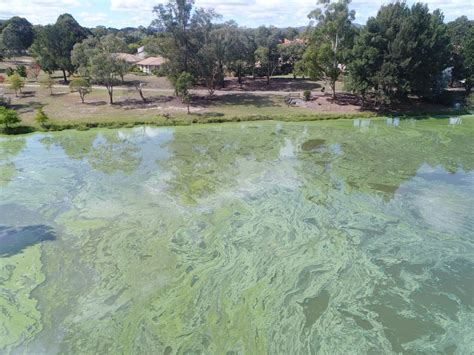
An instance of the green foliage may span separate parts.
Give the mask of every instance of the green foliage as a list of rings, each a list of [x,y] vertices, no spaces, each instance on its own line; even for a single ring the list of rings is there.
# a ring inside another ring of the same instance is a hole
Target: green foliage
[[[465,41],[465,45],[462,52],[463,58],[464,59],[465,77],[466,82],[465,83],[466,90],[468,94],[470,93],[474,84],[474,25],[470,30],[466,37]]]
[[[352,90],[359,93],[364,97],[369,93],[375,93],[380,103],[388,104],[396,100],[404,99],[410,94],[425,97],[432,97],[439,92],[439,79],[443,70],[449,65],[449,40],[446,33],[446,26],[443,22],[443,17],[439,11],[430,14],[427,6],[417,3],[411,9],[403,2],[397,2],[381,7],[376,17],[369,19],[367,25],[356,39],[351,55],[353,60],[347,65],[350,76],[349,84]]]
[[[23,65],[18,65],[16,68],[16,72],[20,77],[25,78],[27,77],[27,71],[25,66]]]
[[[157,16],[152,25],[160,31],[160,35],[151,43],[147,43],[146,47],[167,59],[167,63],[163,67],[170,79],[178,77],[183,72],[191,73],[197,77],[201,77],[201,63],[202,55],[198,55],[201,49],[208,42],[207,40],[212,28],[212,22],[217,16],[213,10],[199,9],[194,9],[194,1],[180,0],[171,0],[166,4],[160,4],[154,8],[154,12]]]
[[[274,73],[279,63],[280,55],[278,50],[278,46],[282,37],[281,31],[274,27],[270,27],[260,26],[255,32],[255,40],[257,47],[254,54],[256,60],[264,71],[267,79],[267,85],[270,85],[270,78]]]
[[[121,60],[114,54],[123,51],[125,45],[124,40],[113,35],[107,35],[99,39],[91,37],[80,43],[75,45],[71,54],[72,62],[79,68],[79,72],[84,76],[89,76],[93,82],[99,85],[103,85],[107,90],[109,97],[109,103],[113,105],[113,93],[114,87],[120,83],[118,77],[123,77],[129,68],[128,64],[124,65],[124,61]]]
[[[49,120],[49,118],[44,111],[43,108],[40,108],[36,111],[35,120],[41,127],[44,127],[45,125]]]
[[[190,101],[190,96],[189,89],[193,86],[195,82],[195,78],[189,73],[183,72],[178,78],[175,85],[175,88],[178,95],[181,98],[182,102],[187,104],[188,113],[190,113],[189,107]]]
[[[310,38],[309,46],[304,56],[305,67],[311,78],[318,79],[322,79],[328,81],[332,90],[333,97],[335,97],[335,85],[342,72],[342,67],[347,61],[347,57],[352,46],[354,35],[354,29],[351,22],[355,20],[355,12],[348,9],[351,0],[341,0],[335,1],[323,0],[319,0],[319,4],[323,5],[323,8],[319,8],[310,13],[308,17],[317,21],[317,24]]]
[[[19,53],[28,49],[31,45],[35,36],[32,24],[24,18],[14,17],[8,20],[2,32],[1,40],[6,50],[10,55]]]
[[[460,81],[466,79],[467,72],[464,60],[464,50],[465,46],[469,33],[474,26],[474,21],[470,20],[465,16],[461,16],[455,20],[448,23],[447,26],[448,35],[449,35],[452,47],[451,50],[452,62],[453,70],[452,75],[454,80]]]
[[[84,103],[85,97],[88,94],[92,91],[90,82],[87,80],[83,78],[74,78],[70,83],[69,87],[70,87],[71,92],[77,92],[80,96],[82,103]]]
[[[88,31],[80,26],[72,16],[68,14],[64,14],[59,16],[55,24],[45,26],[39,30],[37,37],[32,46],[32,52],[38,64],[46,71],[50,73],[58,69],[63,71],[64,81],[67,82],[66,72],[72,73],[76,69],[71,60],[71,52],[75,44],[85,39],[88,35]]]
[[[13,76],[11,75],[15,74],[15,70],[12,67],[9,67],[6,69],[6,73],[8,77]]]
[[[303,92],[303,96],[305,101],[309,101],[311,98],[312,93],[311,92],[310,90],[306,90]]]
[[[18,96],[18,92],[22,93],[22,88],[24,87],[25,83],[24,81],[19,75],[15,73],[8,78],[9,88],[15,91],[15,95]]]
[[[19,117],[18,113],[14,110],[5,108],[5,107],[0,106],[0,124],[4,125],[5,128],[8,128],[13,125],[17,123],[21,122],[21,119]]]

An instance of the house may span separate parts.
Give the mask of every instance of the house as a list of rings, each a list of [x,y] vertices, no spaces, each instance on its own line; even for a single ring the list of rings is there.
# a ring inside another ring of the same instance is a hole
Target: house
[[[113,53],[114,58],[125,61],[131,65],[133,65],[137,63],[143,59],[139,57],[138,56],[126,53]]]
[[[166,61],[163,57],[159,56],[160,57],[149,57],[138,62],[136,64],[140,69],[143,72],[149,74],[153,74],[151,73],[155,70],[161,69],[160,68]]]

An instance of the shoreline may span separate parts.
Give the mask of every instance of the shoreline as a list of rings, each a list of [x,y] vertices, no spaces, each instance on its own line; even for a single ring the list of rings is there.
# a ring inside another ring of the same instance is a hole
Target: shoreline
[[[67,130],[71,130],[84,131],[99,128],[115,129],[122,128],[131,128],[139,126],[169,127],[228,123],[270,121],[281,122],[308,122],[334,120],[369,119],[373,119],[392,118],[397,117],[401,119],[415,119],[417,120],[435,118],[444,119],[454,116],[473,116],[473,113],[464,111],[458,112],[445,111],[447,112],[422,112],[384,115],[368,112],[341,114],[323,114],[292,116],[291,117],[275,115],[258,115],[235,117],[224,117],[209,115],[192,114],[184,119],[181,117],[172,117],[158,116],[154,119],[142,120],[120,121],[87,121],[87,117],[74,123],[68,122],[60,123],[62,122],[48,124],[43,127],[32,125],[18,125],[14,127],[0,129],[0,136],[11,136],[35,133],[40,132],[57,132]]]

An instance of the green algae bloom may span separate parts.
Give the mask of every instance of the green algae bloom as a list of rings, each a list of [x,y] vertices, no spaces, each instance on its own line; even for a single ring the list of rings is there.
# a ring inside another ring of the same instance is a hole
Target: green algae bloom
[[[472,333],[474,319],[474,117],[466,117],[454,126],[449,119],[410,120],[372,119],[301,123],[265,122],[168,128],[143,127],[131,129],[58,132],[0,139],[0,353],[97,354],[324,354],[469,353],[474,347]]]

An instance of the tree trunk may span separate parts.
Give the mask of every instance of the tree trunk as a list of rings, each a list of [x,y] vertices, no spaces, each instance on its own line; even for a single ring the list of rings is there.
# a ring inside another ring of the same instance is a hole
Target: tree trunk
[[[220,85],[222,89],[225,88],[225,78],[223,66],[222,62],[219,62],[219,65]]]
[[[332,91],[332,98],[335,99],[336,99],[336,87],[335,89],[336,84],[335,82],[331,82],[330,84]]]
[[[187,113],[190,114],[190,105],[188,101],[187,106]]]
[[[139,88],[138,91],[141,98],[143,102],[147,102],[146,98],[144,96],[141,88]]]
[[[80,97],[83,104],[84,102],[84,95],[85,97],[84,93],[80,93],[82,92],[78,93],[80,94]]]
[[[67,85],[68,84],[68,80],[67,77],[66,72],[63,68],[62,70],[64,81]]]
[[[109,104],[112,105],[113,105],[113,87],[111,86],[109,87],[107,87],[107,89],[109,96]]]

